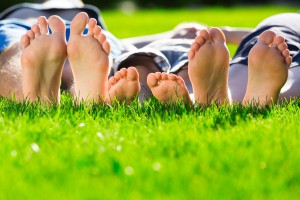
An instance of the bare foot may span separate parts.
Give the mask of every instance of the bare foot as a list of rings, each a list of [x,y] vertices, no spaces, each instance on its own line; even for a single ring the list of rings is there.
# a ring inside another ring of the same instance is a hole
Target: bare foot
[[[253,47],[249,53],[248,70],[248,83],[246,93],[243,102],[244,106],[249,103],[256,103],[262,106],[269,104],[276,103],[278,99],[280,91],[287,79],[288,75],[288,69],[292,61],[287,45],[284,38],[280,36],[276,36],[275,32],[269,31],[265,31],[259,36],[257,44]]]
[[[48,34],[48,23],[45,17],[38,17],[38,25],[33,25],[31,29],[21,38],[21,44],[24,49],[23,50],[21,58],[22,72],[22,84],[24,97],[31,101],[35,101],[39,98],[44,103],[54,102],[59,103],[60,85],[62,73],[62,69],[66,59],[67,54],[65,36],[65,25],[59,16],[51,16],[48,21],[52,34]]]
[[[72,21],[71,26],[70,40],[69,41],[67,47],[68,56],[71,67],[73,73],[75,86],[75,92],[77,100],[92,100],[98,102],[103,102],[106,96],[108,77],[109,64],[109,60],[110,46],[106,39],[105,35],[101,32],[101,28],[96,25],[96,19],[89,19],[86,13],[80,12],[82,13],[77,14]],[[83,31],[88,23],[88,31],[87,35],[83,35]]]
[[[114,76],[109,79],[108,88],[108,94],[107,99],[108,103],[112,103],[116,100],[120,102],[126,102],[126,104],[130,104],[137,96],[140,91],[139,75],[137,70],[133,67],[129,67],[128,69],[124,68],[117,72]]]
[[[147,78],[147,83],[151,90],[153,94],[160,102],[169,103],[174,103],[179,101],[183,101],[192,104],[188,91],[183,79],[179,76],[177,76],[173,74],[169,74],[157,72],[155,73],[150,73]]]
[[[209,30],[209,31],[205,29],[201,30],[199,36],[196,37],[194,42],[191,47],[189,54],[189,60],[188,71],[189,75],[192,85],[194,93],[195,101],[196,103],[206,105],[215,102],[218,104],[229,103],[228,90],[228,72],[230,55],[225,42],[225,37],[221,30],[217,28],[213,28]]]

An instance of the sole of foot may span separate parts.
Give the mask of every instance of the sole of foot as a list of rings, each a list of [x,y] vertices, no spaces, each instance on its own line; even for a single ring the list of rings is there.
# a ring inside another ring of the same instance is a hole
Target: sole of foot
[[[292,61],[287,45],[284,38],[280,36],[278,36],[273,32],[268,30],[264,32],[259,36],[257,44],[251,49],[249,53],[248,70],[248,83],[246,93],[243,102],[244,105],[251,104],[257,104],[261,106],[270,105],[277,102],[279,95],[281,89],[287,80],[288,74],[288,69]]]
[[[109,63],[110,46],[107,40],[106,41],[106,36],[102,33],[102,29],[98,26],[96,20],[92,18],[90,20],[85,12],[81,12],[75,16],[71,23],[70,38],[68,43],[67,48],[68,57],[74,78],[75,88],[75,93],[77,101],[87,101],[104,102],[106,96],[108,79]],[[85,35],[82,33],[88,24],[88,33]]]
[[[173,74],[169,74],[157,72],[155,73],[150,73],[147,78],[147,83],[156,99],[161,102],[164,103],[168,103],[185,102],[189,104],[192,104],[187,87],[186,86],[183,79],[179,76],[177,76]]]
[[[223,33],[220,29],[216,28],[209,29],[211,30],[202,29],[199,34],[195,39],[191,47],[191,49],[188,55],[189,59],[188,71],[189,77],[191,81],[194,93],[195,103],[203,105],[208,105],[214,102],[218,104],[229,103],[230,101],[228,95],[228,77],[229,63],[230,57],[228,49],[226,45],[225,37]]]
[[[57,16],[51,16],[47,21],[45,17],[38,17],[38,24],[32,26],[30,30],[21,38],[21,45],[23,49],[21,57],[22,76],[23,97],[30,101],[34,101],[39,100],[44,103],[59,103],[60,85],[63,67],[67,56],[65,34],[65,25],[61,18]],[[50,35],[48,31],[48,27],[49,25],[52,32]]]
[[[108,95],[106,99],[109,104],[113,104],[115,101],[120,102],[125,102],[126,104],[130,104],[138,95],[140,91],[139,75],[137,70],[133,67],[129,67],[128,69],[123,68],[119,71],[112,77],[109,79],[108,86]]]

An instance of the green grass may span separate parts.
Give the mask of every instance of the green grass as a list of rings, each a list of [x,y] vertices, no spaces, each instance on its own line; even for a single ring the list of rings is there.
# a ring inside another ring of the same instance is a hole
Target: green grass
[[[62,95],[61,105],[51,107],[13,102],[4,98],[0,98],[0,199],[297,199],[300,195],[300,138],[299,113],[300,99],[271,108],[243,107],[236,105],[229,107],[221,107],[211,106],[207,107],[187,108],[178,104],[167,107],[152,99],[140,105],[136,102],[129,106],[120,105],[111,107],[98,105],[87,106],[74,104],[68,95]],[[205,23],[212,25],[234,25],[234,16],[223,15],[227,11],[222,8],[207,8],[200,10],[162,10],[140,11],[133,16],[126,16],[117,11],[105,11],[104,16],[109,27],[114,33],[118,32],[117,25],[122,23],[119,37],[124,37],[159,32],[171,28],[182,19],[187,20],[197,18],[194,20],[206,19]],[[228,10],[236,16],[240,13],[244,18],[235,19],[238,26],[254,26],[259,18],[280,11],[295,11],[297,8],[286,8],[267,7],[263,8],[250,8],[260,13],[249,15],[246,8],[233,8]]]

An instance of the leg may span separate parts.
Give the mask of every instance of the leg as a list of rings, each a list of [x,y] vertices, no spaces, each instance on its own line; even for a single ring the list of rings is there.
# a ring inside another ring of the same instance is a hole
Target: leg
[[[39,25],[33,25],[31,30],[30,30],[21,38],[21,44],[24,49],[21,56],[22,74],[23,79],[22,80],[23,91],[24,97],[31,101],[35,101],[39,98],[43,103],[52,102],[59,103],[60,85],[63,66],[65,62],[67,53],[66,51],[65,30],[65,26],[62,20],[57,16],[53,16],[49,18],[49,25],[52,31],[52,34],[48,34],[48,24],[45,18],[43,17],[38,18]]]
[[[72,21],[71,25],[71,29],[70,38],[67,48],[68,56],[71,67],[73,73],[75,86],[75,92],[77,100],[90,100],[98,102],[103,102],[107,94],[107,88],[109,64],[109,60],[110,46],[106,39],[105,35],[101,32],[101,28],[96,25],[96,19],[88,19],[87,13],[78,13]],[[84,36],[82,35],[85,28],[88,23],[89,30],[88,28],[88,34]]]
[[[194,93],[195,103],[207,105],[215,102],[218,104],[229,103],[228,88],[228,79],[229,57],[229,52],[226,46],[225,41],[225,37],[221,30],[216,28],[213,28],[208,31],[205,29],[200,31],[200,35],[195,38],[195,42],[191,45],[191,50],[189,53],[189,63],[188,70],[190,79],[193,87]]]
[[[15,96],[16,100],[22,101],[21,100],[23,99],[22,82],[22,73],[20,60],[21,54],[21,49],[19,41],[10,47],[3,51],[0,55],[0,64],[1,62],[0,69],[0,96],[6,97],[9,98],[13,96]]]
[[[278,99],[280,91],[284,84],[286,83],[288,75],[288,69],[292,61],[292,59],[287,48],[287,44],[284,42],[284,38],[280,36],[276,36],[275,32],[269,31],[265,31],[259,36],[257,44],[253,47],[249,53],[248,80],[247,88],[245,96],[243,102],[244,105],[251,103],[257,103],[261,106],[268,104],[276,103]]]

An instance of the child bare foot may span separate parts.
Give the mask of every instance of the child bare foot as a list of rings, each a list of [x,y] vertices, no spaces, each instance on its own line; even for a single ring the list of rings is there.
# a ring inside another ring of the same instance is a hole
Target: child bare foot
[[[177,76],[173,74],[169,74],[157,72],[155,73],[150,73],[147,78],[147,83],[151,90],[153,94],[160,102],[169,103],[174,103],[179,101],[183,101],[192,104],[188,91],[183,79],[179,76]]]
[[[24,97],[31,101],[35,101],[39,98],[44,103],[48,103],[52,102],[59,103],[60,85],[62,70],[64,64],[67,56],[65,36],[65,25],[61,19],[57,16],[51,16],[47,22],[46,17],[38,17],[38,25],[33,25],[31,29],[21,38],[21,44],[23,48],[21,59],[22,71],[22,84]],[[48,33],[48,21],[51,30],[52,30],[52,34]]]
[[[288,69],[292,61],[287,45],[284,38],[280,36],[276,36],[275,32],[269,31],[265,31],[259,36],[257,44],[253,47],[249,53],[248,70],[248,83],[246,93],[243,102],[244,105],[251,103],[259,104],[261,106],[268,104],[276,103],[278,99],[280,91],[287,79],[288,75]]]
[[[98,102],[103,102],[106,96],[107,84],[108,80],[109,60],[110,46],[106,39],[105,35],[101,32],[101,28],[96,25],[96,19],[89,19],[87,14],[82,12],[76,15],[72,21],[71,28],[70,39],[67,46],[68,57],[72,70],[74,78],[75,86],[75,92],[77,100],[92,100]],[[87,35],[83,35],[83,31],[88,23],[88,31]]]
[[[107,101],[108,103],[112,103],[116,100],[120,102],[126,102],[126,104],[130,104],[137,96],[140,91],[139,75],[137,70],[133,67],[129,67],[128,69],[123,68],[119,71],[112,77],[109,79],[108,88],[108,92]]]
[[[192,44],[191,49],[189,53],[189,60],[188,71],[191,82],[193,88],[195,101],[196,103],[206,105],[215,102],[218,104],[229,103],[228,90],[228,78],[229,58],[230,60],[229,52],[225,43],[225,37],[223,33],[220,29],[216,28],[209,29],[209,31],[205,29],[201,30],[199,35],[195,39],[194,43]]]

